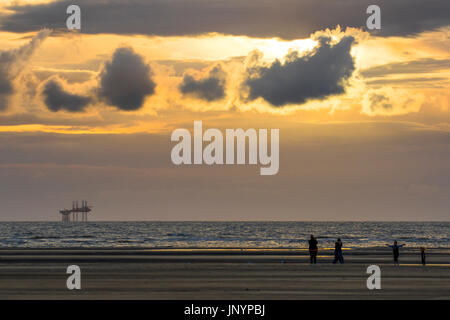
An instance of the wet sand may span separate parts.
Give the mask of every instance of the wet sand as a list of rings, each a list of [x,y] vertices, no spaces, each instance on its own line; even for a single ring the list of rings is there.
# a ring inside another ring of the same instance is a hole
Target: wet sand
[[[0,249],[0,299],[257,299],[450,299],[450,249],[427,250],[427,267],[420,265],[420,255],[417,250],[404,250],[400,257],[401,267],[392,266],[390,249],[363,249],[344,251],[345,265],[332,265],[332,250],[322,250],[319,254],[317,265],[310,265],[307,251],[287,249],[273,250],[259,250],[224,249],[208,250],[188,249],[182,250],[156,249],[81,249],[47,250]],[[66,267],[73,263],[81,268],[81,290],[68,290],[66,286]],[[373,264],[381,267],[381,290],[368,290],[366,284],[368,276],[367,267]]]

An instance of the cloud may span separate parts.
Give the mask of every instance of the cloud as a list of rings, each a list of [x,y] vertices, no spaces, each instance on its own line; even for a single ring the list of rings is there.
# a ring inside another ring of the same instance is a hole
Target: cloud
[[[44,81],[53,76],[57,76],[62,79],[63,79],[69,83],[82,83],[91,80],[96,74],[95,72],[87,70],[63,70],[47,68],[34,68],[33,73],[40,81]]]
[[[91,102],[91,98],[66,92],[58,81],[53,78],[45,83],[42,93],[44,97],[44,102],[47,107],[50,111],[56,112],[62,110],[70,112],[80,112],[84,111],[85,107]]]
[[[403,115],[411,113],[416,113],[420,111],[425,99],[424,95],[420,93],[416,93],[403,89],[396,88],[395,90],[391,87],[382,87],[377,89],[369,89],[363,97],[362,102],[362,112],[370,116],[390,116]]]
[[[429,73],[447,69],[450,69],[450,59],[442,59],[426,58],[422,58],[422,59],[410,61],[402,62],[398,62],[372,67],[361,71],[361,75],[367,78],[374,77],[379,77],[388,75],[399,74],[425,73]]]
[[[130,111],[136,110],[142,107],[145,97],[154,93],[156,85],[151,78],[152,73],[149,65],[145,63],[142,57],[137,54],[131,48],[123,47],[117,49],[114,53],[111,61],[106,62],[100,74],[100,87],[98,93],[100,99],[111,105],[115,106],[121,110]]]
[[[29,59],[42,42],[51,32],[48,30],[42,30],[37,35],[32,38],[30,42],[17,49],[0,52],[0,111],[5,110],[8,106],[9,97],[14,93],[14,81],[23,69],[23,63]]]
[[[345,36],[337,44],[331,45],[331,38],[326,36],[318,37],[319,45],[311,52],[303,56],[299,56],[298,52],[291,52],[285,57],[286,61],[282,64],[278,59],[269,66],[257,66],[248,68],[247,73],[247,77],[243,84],[243,88],[248,91],[247,100],[253,100],[260,97],[277,107],[283,106],[287,104],[301,104],[310,99],[324,99],[331,95],[341,94],[345,92],[345,82],[352,74],[355,69],[354,59],[350,54],[351,47],[355,42],[355,38],[351,36]]]
[[[374,4],[381,6],[382,25],[377,34],[383,36],[402,36],[411,35],[449,25],[448,13],[450,9],[450,2],[446,0],[348,0],[344,1],[328,0],[286,0],[270,1],[238,0],[171,0],[132,0],[128,1],[108,0],[78,0],[77,4],[81,7],[83,19],[82,32],[94,34],[101,33],[157,35],[163,36],[194,35],[215,32],[236,35],[246,35],[254,37],[280,37],[286,39],[305,38],[318,29],[334,28],[338,25],[348,27],[365,28],[367,16],[366,10],[369,5]],[[0,25],[2,30],[16,32],[26,32],[38,30],[43,27],[47,27],[60,30],[66,30],[64,15],[66,9],[72,2],[68,0],[29,5],[14,4],[6,8],[13,13],[4,16]]]
[[[413,77],[409,78],[402,78],[398,79],[386,78],[382,78],[380,79],[367,81],[367,84],[371,86],[401,85],[404,89],[405,87],[422,88],[446,88],[450,83],[448,77]]]
[[[210,71],[208,77],[202,79],[196,80],[193,76],[186,74],[184,75],[183,80],[179,87],[180,91],[185,95],[191,95],[198,98],[211,102],[212,101],[219,100],[225,97],[225,92],[226,76],[220,65],[217,65]]]
[[[372,111],[376,111],[376,109],[380,109],[380,108],[388,111],[392,110],[393,106],[390,102],[389,98],[381,94],[377,94],[375,93],[369,96],[370,103],[370,107]]]
[[[8,78],[8,75],[3,73],[3,70],[0,69],[0,111],[2,111],[6,109],[8,105],[8,98],[13,92],[13,87],[11,79]]]

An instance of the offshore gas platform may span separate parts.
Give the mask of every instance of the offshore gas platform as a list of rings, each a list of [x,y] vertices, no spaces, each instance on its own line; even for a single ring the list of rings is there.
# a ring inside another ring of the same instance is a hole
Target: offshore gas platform
[[[72,205],[72,209],[64,209],[59,211],[62,217],[62,221],[64,222],[77,221],[88,221],[88,213],[92,211],[92,206],[88,206],[87,202],[86,200],[82,200],[82,204],[80,208],[78,205],[78,201],[73,201]],[[78,219],[81,218],[80,220]]]

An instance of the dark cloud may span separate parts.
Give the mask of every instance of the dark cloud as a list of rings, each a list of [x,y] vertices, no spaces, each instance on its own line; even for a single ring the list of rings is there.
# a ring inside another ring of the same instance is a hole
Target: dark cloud
[[[84,111],[85,107],[91,102],[91,98],[73,94],[66,92],[63,88],[60,83],[53,79],[52,79],[45,83],[42,93],[44,97],[44,102],[49,110],[55,112],[62,110],[73,112],[80,112]]]
[[[149,65],[146,64],[143,59],[130,48],[123,47],[116,50],[113,55],[112,60],[105,63],[103,70],[101,71],[100,78],[99,98],[111,105],[118,107],[119,109],[129,111],[136,110],[142,107],[145,97],[154,93],[156,85],[151,78],[152,73]]]
[[[208,101],[212,101],[219,100],[225,97],[225,85],[226,83],[225,74],[219,64],[211,70],[208,77],[201,79],[197,80],[193,77],[187,74],[183,76],[183,81],[179,87],[181,92],[186,95],[191,95],[200,99]]]
[[[324,99],[331,95],[340,94],[345,93],[345,80],[351,76],[355,68],[354,61],[350,53],[351,46],[356,40],[350,36],[343,37],[338,43],[331,45],[331,38],[323,36],[319,38],[319,45],[315,50],[303,56],[299,56],[297,52],[293,52],[286,56],[286,61],[282,64],[278,59],[269,66],[261,66],[253,67],[248,69],[248,77],[244,82],[244,88],[248,90],[248,99],[251,100],[261,97],[273,105],[278,107],[288,104],[300,104],[305,102],[310,99]]]
[[[13,80],[19,75],[22,70],[22,63],[30,58],[30,57],[43,40],[49,35],[50,31],[46,30],[43,30],[33,37],[30,42],[17,49],[5,51],[0,51],[0,111],[7,109],[9,96],[14,93],[14,89]]]
[[[306,37],[315,31],[340,25],[344,27],[365,27],[367,17],[366,10],[369,5],[374,4],[381,6],[382,28],[376,33],[382,36],[411,35],[449,25],[450,2],[446,0],[323,0],[279,0],[275,1],[263,0],[171,0],[130,0],[126,1],[112,0],[77,0],[82,10],[82,33],[91,33],[143,34],[167,36],[201,34],[211,32],[259,37],[278,37],[289,39]],[[72,2],[67,0],[43,4],[31,5],[13,5],[7,8],[13,13],[2,17],[1,28],[6,31],[21,32],[35,31],[43,27],[66,30],[64,15],[66,9]]]

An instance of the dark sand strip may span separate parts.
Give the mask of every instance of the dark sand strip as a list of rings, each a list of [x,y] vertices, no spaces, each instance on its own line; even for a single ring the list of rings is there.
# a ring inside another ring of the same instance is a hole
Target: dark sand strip
[[[322,250],[317,265],[309,266],[307,252],[254,250],[250,253],[230,250],[196,251],[163,251],[128,249],[101,250],[97,249],[55,250],[0,250],[0,299],[258,299],[450,299],[450,254],[445,250],[436,250],[428,256],[429,265],[424,267],[419,264],[420,258],[416,250],[406,251],[400,257],[401,267],[392,267],[390,251],[382,249],[345,251],[346,265],[331,265],[332,251]],[[82,291],[69,291],[66,287],[66,267],[71,264],[80,265],[82,272]],[[378,264],[382,271],[381,290],[368,290],[366,286],[367,277],[366,270],[369,264]]]

